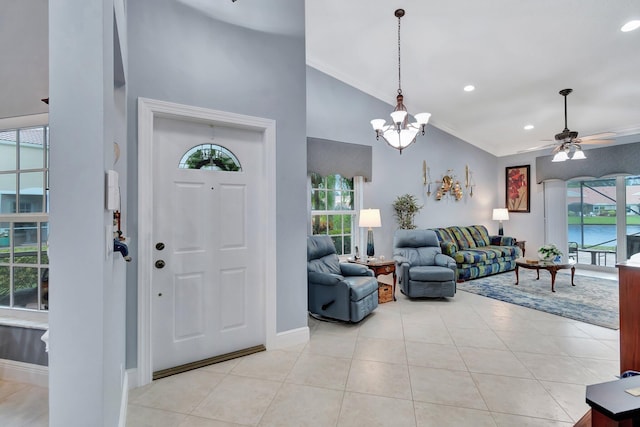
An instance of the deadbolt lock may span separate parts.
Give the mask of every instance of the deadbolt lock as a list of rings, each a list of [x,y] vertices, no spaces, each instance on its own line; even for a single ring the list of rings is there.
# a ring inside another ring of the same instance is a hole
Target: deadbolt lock
[[[155,245],[155,246],[157,250],[163,250],[165,248],[165,244],[161,242],[160,242]]]
[[[159,269],[161,269],[165,266],[165,262],[162,260],[157,260],[155,263],[155,267]]]

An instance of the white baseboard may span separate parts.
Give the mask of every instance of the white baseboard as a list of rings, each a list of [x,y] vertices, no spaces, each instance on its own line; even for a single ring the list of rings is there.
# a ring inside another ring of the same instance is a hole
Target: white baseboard
[[[129,390],[139,387],[138,380],[137,368],[133,368],[131,369],[127,369],[126,372],[128,380],[126,385],[127,385]]]
[[[288,331],[277,333],[275,341],[267,350],[277,349],[284,348],[306,343],[308,342],[310,337],[310,333],[309,328],[306,326],[300,328],[288,330]]]
[[[126,427],[127,410],[128,400],[128,391],[129,387],[128,380],[128,371],[124,371],[124,376],[122,381],[121,402],[119,421],[118,426],[121,427]]]
[[[48,387],[49,381],[48,367],[39,365],[15,361],[4,359],[0,359],[0,379],[5,380],[19,382],[44,387]]]

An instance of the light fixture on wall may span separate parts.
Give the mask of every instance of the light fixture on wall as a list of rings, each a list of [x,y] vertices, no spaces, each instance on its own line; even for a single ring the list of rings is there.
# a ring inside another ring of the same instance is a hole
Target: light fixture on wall
[[[375,253],[374,244],[373,232],[372,228],[376,228],[381,227],[380,209],[361,209],[359,217],[359,227],[368,228],[367,243],[367,250],[366,252],[368,257],[373,257]]]
[[[499,228],[498,233],[499,237],[504,235],[502,221],[507,220],[509,220],[509,216],[508,209],[504,208],[494,208],[493,210],[493,214],[492,219],[495,220],[499,221]]]
[[[398,9],[393,13],[398,19],[398,88],[396,100],[396,106],[393,112],[390,114],[392,118],[392,123],[387,125],[385,119],[377,119],[371,120],[371,124],[376,133],[376,139],[382,137],[387,144],[396,149],[398,149],[401,155],[403,149],[415,142],[417,136],[419,132],[424,135],[426,126],[431,115],[430,113],[421,113],[414,115],[416,122],[409,123],[409,116],[406,108],[403,102],[403,96],[401,86],[401,46],[400,39],[401,19],[405,14],[404,9]]]

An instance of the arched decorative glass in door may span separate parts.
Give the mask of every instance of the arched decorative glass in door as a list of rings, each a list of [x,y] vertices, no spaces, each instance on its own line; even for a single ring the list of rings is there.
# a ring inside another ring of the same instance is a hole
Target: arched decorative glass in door
[[[214,144],[200,144],[188,150],[182,157],[178,167],[182,169],[200,169],[222,171],[228,171],[237,172],[242,171],[241,164],[235,155],[229,150],[222,146]]]

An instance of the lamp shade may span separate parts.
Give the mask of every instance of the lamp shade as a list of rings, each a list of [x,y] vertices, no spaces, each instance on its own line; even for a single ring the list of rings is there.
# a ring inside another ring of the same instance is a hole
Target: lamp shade
[[[376,228],[381,227],[381,223],[380,210],[378,209],[361,209],[359,217],[359,227]]]
[[[504,208],[497,208],[493,209],[493,215],[492,219],[501,221],[505,220],[509,220],[509,218],[508,209]]]

